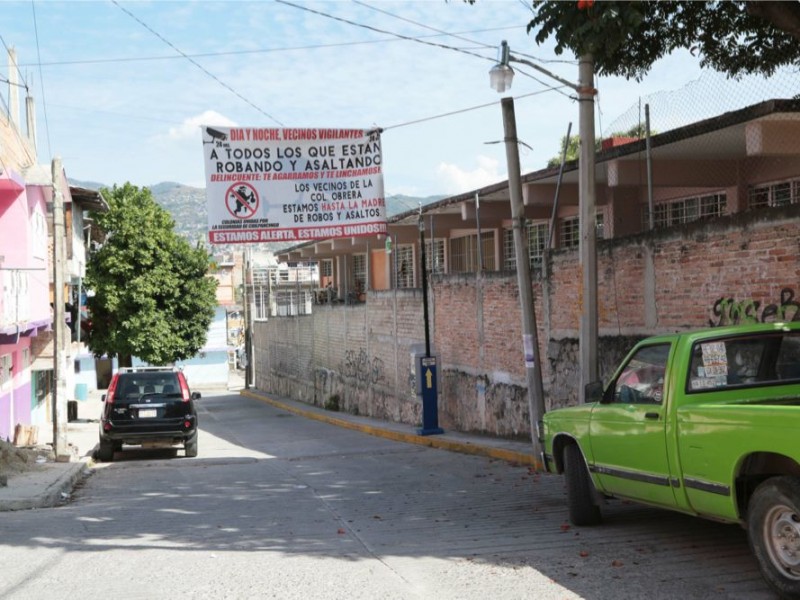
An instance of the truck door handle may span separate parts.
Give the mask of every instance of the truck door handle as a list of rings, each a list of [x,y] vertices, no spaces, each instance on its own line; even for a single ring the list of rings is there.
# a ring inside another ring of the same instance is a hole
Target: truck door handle
[[[646,419],[650,419],[657,420],[659,419],[659,414],[654,412],[648,412],[644,415]]]

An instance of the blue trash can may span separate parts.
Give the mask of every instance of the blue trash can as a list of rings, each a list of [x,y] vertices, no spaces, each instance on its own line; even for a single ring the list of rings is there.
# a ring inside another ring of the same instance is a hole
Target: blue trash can
[[[84,401],[88,399],[88,385],[84,383],[80,383],[75,385],[75,398],[78,400]]]

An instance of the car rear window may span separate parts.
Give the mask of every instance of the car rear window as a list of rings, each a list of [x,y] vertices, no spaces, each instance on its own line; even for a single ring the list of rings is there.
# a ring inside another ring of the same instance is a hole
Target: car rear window
[[[168,396],[173,395],[180,396],[181,392],[179,383],[177,373],[173,372],[144,372],[140,373],[122,373],[119,377],[117,397],[121,399],[128,399],[137,398],[144,395],[151,394]]]

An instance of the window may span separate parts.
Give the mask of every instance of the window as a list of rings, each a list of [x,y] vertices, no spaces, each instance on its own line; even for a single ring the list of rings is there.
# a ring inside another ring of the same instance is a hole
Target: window
[[[414,258],[413,245],[398,245],[396,252],[396,266],[397,264],[395,283],[397,288],[409,288],[414,287]]]
[[[701,219],[722,216],[726,210],[726,193],[717,193],[662,202],[654,206],[654,224],[657,229],[691,222]],[[649,227],[649,213],[645,210],[643,214],[644,219],[643,224],[645,228]]]
[[[332,277],[333,273],[333,264],[332,260],[322,260],[319,265],[320,271],[320,275],[323,277]]]
[[[1,356],[0,357],[0,387],[11,381],[12,358],[12,354],[6,354]]]
[[[775,332],[700,342],[693,347],[689,374],[686,389],[688,393],[771,384],[800,382],[800,332]]]
[[[578,217],[573,217],[571,218],[563,219],[561,223],[560,234],[560,246],[563,248],[569,248],[578,247],[580,238],[579,219]]]
[[[353,273],[355,290],[360,293],[366,291],[366,285],[367,281],[366,276],[367,271],[366,264],[366,254],[355,254],[353,257]]]
[[[530,268],[539,270],[542,268],[544,253],[547,247],[549,235],[549,228],[547,222],[536,222],[529,220],[526,223],[526,237]],[[513,237],[513,230],[507,229],[503,231],[503,269],[511,271],[516,269],[516,258]]]
[[[636,403],[649,403],[656,404],[661,403],[663,398],[664,377],[671,344],[656,344],[640,348],[628,362],[614,384],[614,402],[627,404]]]
[[[425,243],[426,247],[426,267],[429,273],[441,274],[446,272],[445,263],[445,241],[442,239],[426,239]]]
[[[450,272],[454,273],[465,272],[477,272],[479,264],[478,235],[474,234],[450,239]],[[495,270],[494,238],[494,232],[482,232],[481,237],[481,255],[484,270]]]
[[[774,183],[749,186],[748,191],[748,208],[752,209],[782,206],[800,203],[800,179],[792,180]]]
[[[596,239],[600,240],[601,239],[605,239],[604,213],[597,210],[596,215]]]

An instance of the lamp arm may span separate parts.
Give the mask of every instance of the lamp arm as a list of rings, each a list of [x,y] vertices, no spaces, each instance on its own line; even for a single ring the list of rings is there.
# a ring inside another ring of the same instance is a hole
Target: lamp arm
[[[577,92],[581,92],[581,86],[571,82],[534,63],[524,59],[521,59],[513,55],[509,54],[507,59],[511,62],[517,62],[528,66],[552,78]]]

